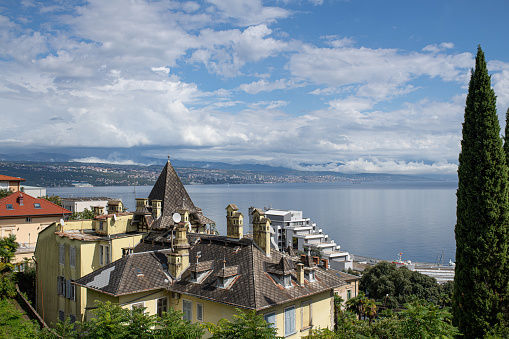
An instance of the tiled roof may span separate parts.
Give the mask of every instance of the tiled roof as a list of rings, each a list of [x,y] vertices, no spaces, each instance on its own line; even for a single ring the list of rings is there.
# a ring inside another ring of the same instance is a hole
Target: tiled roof
[[[194,204],[189,196],[175,170],[169,160],[161,173],[148,197],[151,202],[153,199],[162,200],[162,214],[171,216],[178,208],[185,208],[191,213],[199,211]]]
[[[26,180],[22,178],[14,177],[5,175],[1,175],[0,173],[0,181],[17,181],[19,182],[24,181]]]
[[[203,215],[201,209],[195,206],[172,165],[169,160],[168,161],[157,180],[148,198],[150,201],[155,200],[161,200],[161,216],[153,221],[149,226],[153,229],[166,228],[174,225],[172,215],[180,209],[184,209],[188,210],[193,221],[198,221],[199,224],[205,225],[214,223],[214,221],[204,216]]]
[[[151,290],[164,288],[168,286],[170,277],[165,273],[163,265],[167,265],[167,259],[166,254],[170,250],[141,253],[137,253],[126,256],[100,269],[77,280],[76,284],[114,296],[118,296]]]
[[[9,196],[0,199],[0,217],[31,216],[56,215],[67,215],[72,214],[72,212],[45,199],[35,198],[25,193],[19,191],[9,195]],[[36,208],[36,206],[40,206],[40,208]],[[21,206],[21,200],[23,203]]]
[[[164,273],[161,268],[168,263],[165,254],[171,252],[170,232],[152,232],[134,249],[136,253],[117,261],[78,280],[76,284],[114,295],[119,295],[160,288],[167,288],[172,291],[208,300],[243,308],[259,310],[333,289],[346,284],[339,276],[320,268],[316,269],[316,280],[312,282],[307,281],[302,285],[298,284],[295,270],[286,271],[292,278],[292,287],[286,288],[279,284],[265,268],[272,265],[284,270],[288,270],[293,264],[291,259],[282,255],[279,251],[273,250],[268,258],[251,239],[233,239],[222,236],[191,233],[187,236],[191,246],[189,254],[191,262],[200,251],[200,262],[214,271],[209,274],[199,283],[191,281],[192,274],[200,264],[193,263],[181,274],[181,280],[164,283]],[[228,288],[218,287],[218,276],[232,277],[235,274],[235,278]],[[116,267],[110,273],[108,286],[100,287],[102,278],[95,278],[100,275],[107,276],[103,271]],[[145,277],[142,279],[134,273],[133,267],[140,267]],[[94,279],[100,283],[93,284]],[[201,241],[194,241],[197,237]]]

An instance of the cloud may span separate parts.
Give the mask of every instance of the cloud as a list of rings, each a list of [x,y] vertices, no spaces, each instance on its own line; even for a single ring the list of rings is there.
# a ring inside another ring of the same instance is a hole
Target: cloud
[[[278,19],[286,18],[292,13],[285,9],[278,7],[267,7],[263,5],[261,0],[207,0],[216,6],[224,19],[232,19],[240,25],[244,26],[248,26],[274,22]]]
[[[142,166],[146,165],[144,164],[137,163],[131,160],[120,160],[104,159],[96,157],[88,157],[84,158],[81,158],[71,159],[70,162],[89,163],[105,164],[124,165],[136,165]]]
[[[439,45],[435,44],[425,46],[422,50],[422,51],[427,52],[437,53],[440,52],[445,51],[445,50],[454,48],[454,44],[450,42],[444,42],[440,44]]]
[[[280,90],[299,87],[304,87],[306,83],[298,82],[294,80],[281,79],[271,82],[261,79],[261,80],[247,84],[242,84],[238,87],[243,91],[250,94],[256,94],[262,92],[270,92],[276,90]]]
[[[410,53],[403,53],[393,49],[346,48],[319,48],[305,44],[301,53],[293,54],[290,59],[288,66],[293,75],[315,83],[338,87],[354,84],[376,84],[383,87],[387,84],[394,87],[404,86],[409,82],[421,76],[427,76],[431,78],[439,77],[445,81],[452,81],[465,82],[467,78],[469,69],[473,64],[473,56],[469,53],[464,53],[453,55],[441,54],[433,55],[414,52]]]

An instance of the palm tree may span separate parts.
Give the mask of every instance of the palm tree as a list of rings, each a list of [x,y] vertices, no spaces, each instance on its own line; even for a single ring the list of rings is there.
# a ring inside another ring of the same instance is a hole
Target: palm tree
[[[367,299],[364,304],[364,311],[366,316],[368,316],[370,324],[371,324],[374,318],[376,317],[377,313],[377,306],[376,302],[372,299]]]
[[[369,299],[365,296],[364,292],[359,292],[359,293],[356,297],[349,299],[346,303],[347,309],[357,314],[360,320],[362,316],[364,316],[365,311],[364,306],[366,302]]]

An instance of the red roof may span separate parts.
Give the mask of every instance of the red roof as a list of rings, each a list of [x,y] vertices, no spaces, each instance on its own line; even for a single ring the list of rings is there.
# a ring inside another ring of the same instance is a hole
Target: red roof
[[[25,216],[62,215],[70,215],[72,212],[45,199],[39,198],[35,198],[25,193],[19,191],[9,195],[9,196],[0,199],[0,218],[4,217]]]
[[[19,181],[24,181],[26,180],[22,178],[14,177],[5,175],[1,175],[0,173],[0,181],[16,181],[21,182]]]

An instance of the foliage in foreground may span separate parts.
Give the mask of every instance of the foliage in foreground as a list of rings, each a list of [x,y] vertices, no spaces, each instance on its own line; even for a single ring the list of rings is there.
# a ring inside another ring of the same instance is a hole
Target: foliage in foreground
[[[310,338],[323,339],[377,338],[382,339],[423,339],[446,338],[453,338],[459,334],[458,330],[451,323],[452,315],[445,309],[440,309],[437,305],[420,300],[405,304],[405,309],[397,313],[390,312],[384,316],[370,322],[358,320],[356,315],[349,311],[341,312],[338,318],[337,325],[337,329],[335,332],[325,329],[316,331]]]
[[[237,314],[233,316],[234,318],[233,322],[226,319],[221,319],[217,325],[212,323],[207,323],[206,326],[211,334],[213,339],[234,339],[238,338],[267,339],[277,338],[277,329],[273,327],[268,326],[262,315],[256,313],[256,311],[243,312],[243,311],[237,308]]]

